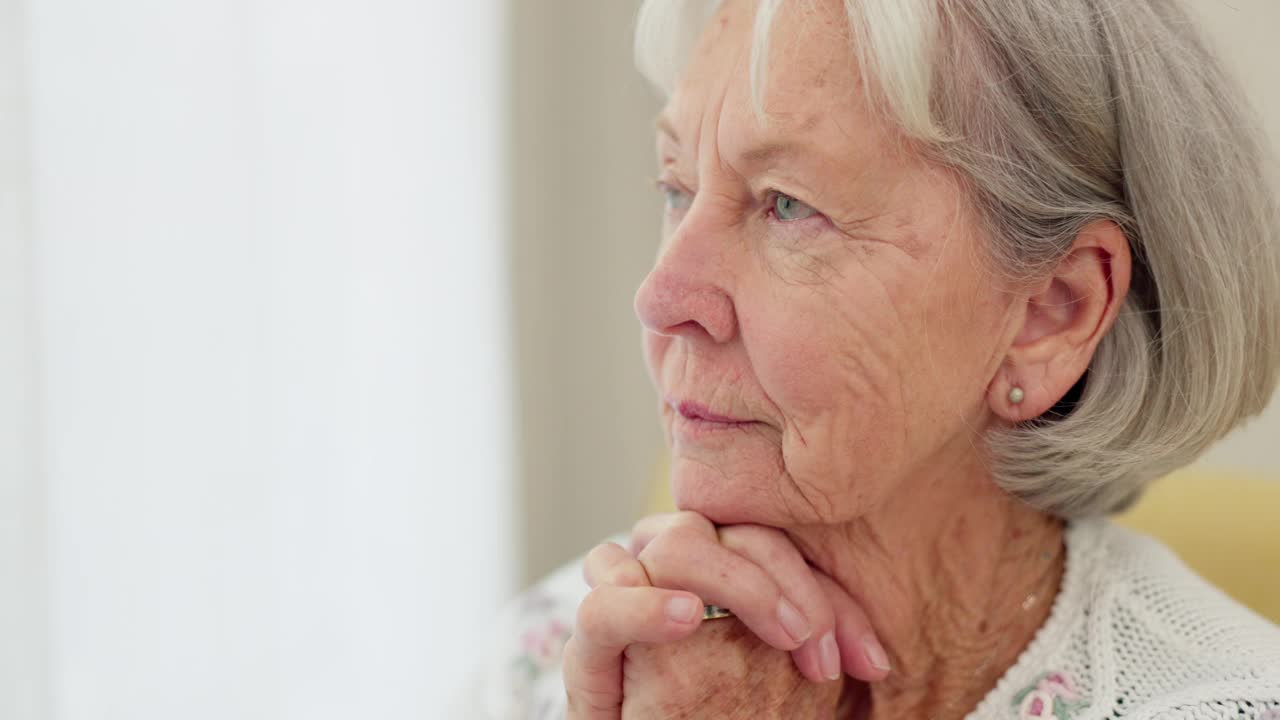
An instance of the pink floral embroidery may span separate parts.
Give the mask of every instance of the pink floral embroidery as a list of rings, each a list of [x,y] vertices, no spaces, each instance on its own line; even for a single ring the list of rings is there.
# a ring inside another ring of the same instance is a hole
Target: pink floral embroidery
[[[1060,672],[1052,672],[1043,676],[1037,684],[1037,689],[1046,692],[1051,696],[1060,697],[1068,701],[1078,700],[1080,696],[1071,679],[1067,674]]]
[[[1042,690],[1033,690],[1025,695],[1019,711],[1020,720],[1055,720],[1053,696]]]
[[[1068,673],[1055,671],[1042,674],[1034,683],[1014,696],[1013,705],[1017,708],[1019,720],[1070,720],[1076,713],[1088,707],[1088,703],[1083,701],[1075,683]]]

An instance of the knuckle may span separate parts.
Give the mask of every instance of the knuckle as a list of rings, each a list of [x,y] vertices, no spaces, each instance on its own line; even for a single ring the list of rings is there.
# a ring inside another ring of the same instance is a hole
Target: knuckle
[[[639,518],[633,526],[633,532],[643,531],[644,530],[662,526],[666,523],[673,517],[673,513],[656,513]]]
[[[764,569],[771,572],[789,572],[793,576],[795,570],[802,569],[805,564],[802,557],[782,531],[758,526],[741,526],[732,528],[722,534],[722,542],[726,548],[746,557]],[[806,582],[807,576],[793,577],[796,582]]]
[[[597,545],[590,550],[586,559],[588,562],[609,563],[612,557],[614,548],[613,543],[606,542]]]
[[[675,529],[667,532],[654,539],[642,552],[638,559],[642,567],[653,582],[660,584],[662,579],[678,573],[681,566],[689,560],[691,543],[698,541],[696,536],[693,532]]]
[[[606,569],[616,562],[615,555],[615,550],[610,543],[603,543],[591,549],[584,560],[584,572],[590,575],[599,575],[601,570]]]
[[[633,587],[648,585],[648,578],[642,567],[638,562],[633,561],[626,563],[621,563],[610,569],[605,579],[606,583],[611,585]]]
[[[596,587],[602,585],[633,586],[642,586],[647,584],[647,577],[638,561],[624,549],[612,542],[596,546],[589,552],[584,563],[584,574],[589,585]]]
[[[664,539],[669,544],[673,544],[686,547],[704,542],[706,537],[703,532],[692,526],[688,525],[679,525],[673,527],[662,535],[660,539]]]
[[[673,513],[662,513],[646,516],[641,518],[632,526],[631,535],[633,541],[637,539],[650,539],[659,534],[672,523]]]
[[[655,586],[671,588],[681,571],[680,556],[670,541],[654,541],[641,555],[640,562],[646,572],[647,576]]]
[[[576,615],[574,635],[571,639],[582,636],[588,639],[598,637],[607,630],[609,616],[605,609],[605,603],[600,589],[590,591],[580,605]]]
[[[715,530],[715,525],[707,518],[699,513],[692,511],[681,511],[674,514],[671,520],[671,524],[672,528],[685,528],[703,533]]]
[[[670,537],[666,534],[662,534],[654,538],[641,552],[637,558],[645,568],[651,571],[655,564],[660,564],[666,557],[669,553]]]

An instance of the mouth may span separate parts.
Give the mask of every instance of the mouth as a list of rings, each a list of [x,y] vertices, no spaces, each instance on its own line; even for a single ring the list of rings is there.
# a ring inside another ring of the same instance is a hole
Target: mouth
[[[720,414],[701,404],[690,401],[677,401],[668,399],[667,403],[677,415],[677,424],[690,434],[698,435],[710,432],[715,432],[736,429],[755,424],[755,421],[747,420]]]

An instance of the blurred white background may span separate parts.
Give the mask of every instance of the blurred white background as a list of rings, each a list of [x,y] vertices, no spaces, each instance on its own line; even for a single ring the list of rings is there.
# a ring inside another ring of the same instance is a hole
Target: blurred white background
[[[653,398],[641,361],[631,298],[656,249],[658,201],[652,190],[651,123],[659,102],[629,65],[634,0],[221,0],[0,0],[0,719],[435,718],[493,608],[516,588],[634,521],[648,504],[660,445]],[[1272,0],[1193,0],[1280,143],[1279,5]],[[1280,475],[1280,407],[1207,457],[1211,466]]]
[[[502,1],[280,0],[221,2],[35,0],[3,3],[4,172],[3,341],[3,575],[0,579],[0,719],[429,718],[458,677],[476,628],[513,586],[511,393],[506,277],[507,217],[503,167],[507,114],[506,9]]]

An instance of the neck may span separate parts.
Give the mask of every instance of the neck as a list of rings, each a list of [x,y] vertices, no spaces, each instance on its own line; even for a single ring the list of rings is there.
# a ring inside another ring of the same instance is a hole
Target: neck
[[[1062,523],[1013,499],[996,487],[980,464],[975,462],[962,473],[953,468],[932,478],[924,477],[866,516],[839,526],[819,526],[791,530],[792,537],[812,564],[829,575],[861,603],[889,656],[892,670],[886,679],[870,686],[858,716],[872,719],[909,717],[962,718],[973,709],[1013,663],[1046,620],[1062,577],[1065,558]]]

